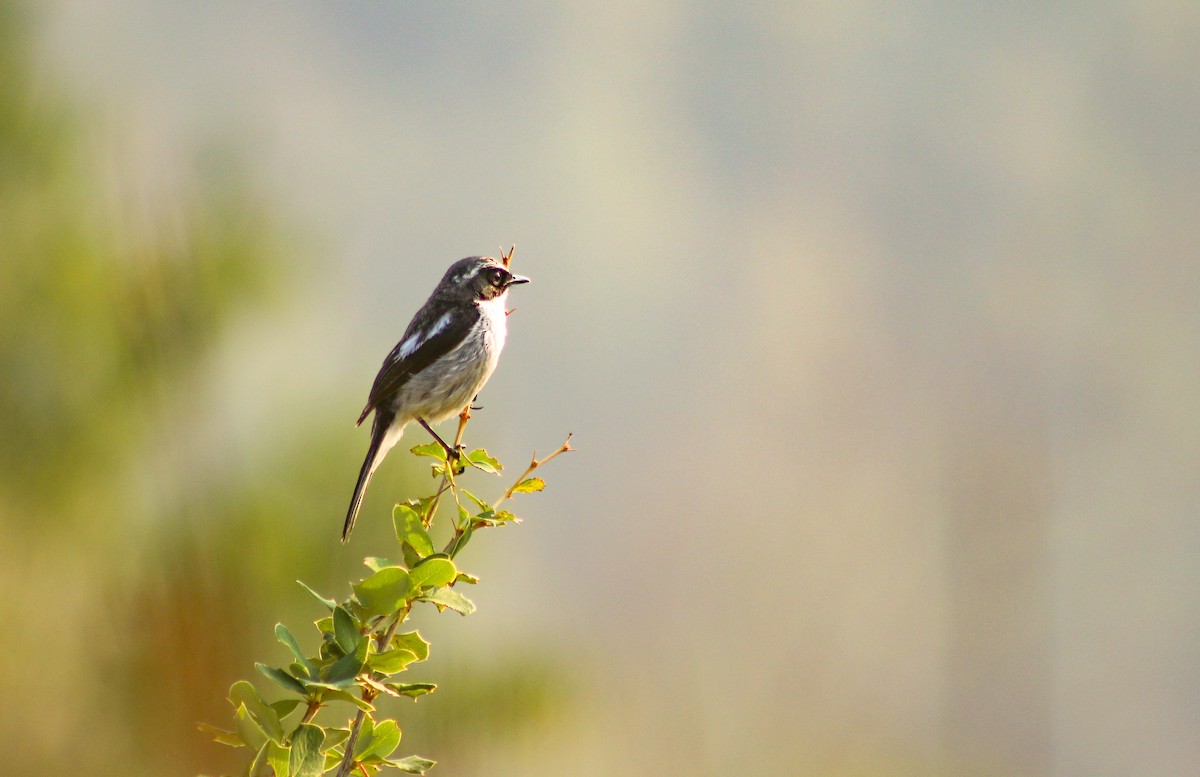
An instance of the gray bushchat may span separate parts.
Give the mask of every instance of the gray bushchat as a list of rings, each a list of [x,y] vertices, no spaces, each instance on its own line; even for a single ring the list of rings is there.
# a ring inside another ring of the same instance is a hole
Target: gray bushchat
[[[467,257],[452,264],[425,303],[414,316],[401,339],[384,360],[357,424],[374,411],[370,444],[355,487],[344,524],[342,540],[346,541],[354,526],[370,478],[389,451],[399,440],[407,424],[416,420],[451,454],[455,453],[429,426],[462,411],[486,384],[496,366],[506,338],[506,300],[509,287],[530,280],[509,272],[507,258]]]

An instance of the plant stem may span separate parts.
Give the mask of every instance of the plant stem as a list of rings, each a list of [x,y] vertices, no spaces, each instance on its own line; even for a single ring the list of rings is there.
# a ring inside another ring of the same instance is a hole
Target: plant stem
[[[422,516],[422,523],[427,529],[431,526],[433,517],[439,504],[441,495],[449,488],[453,488],[454,484],[450,472],[452,465],[447,459],[446,469],[443,473],[443,478],[438,490],[430,504],[426,515]],[[461,446],[467,422],[471,417],[469,404],[459,413],[459,423],[456,433],[454,446],[457,451]]]
[[[313,701],[308,704],[306,712],[300,722],[302,723],[306,723],[310,722],[322,705],[319,701]]]
[[[377,639],[377,648],[379,652],[383,652],[391,642],[394,637],[399,625],[406,619],[411,609],[411,604],[406,603],[404,607],[397,613],[388,630],[382,637],[382,639]]]
[[[530,464],[527,468],[513,483],[492,506],[494,508],[500,504],[513,496],[515,488],[539,467],[547,463],[561,454],[575,450],[570,445],[572,434],[568,434],[567,438],[561,446],[556,450],[542,459],[538,460],[535,453]]]
[[[346,742],[344,755],[335,777],[347,777],[350,771],[353,767],[353,754],[359,732],[363,721],[365,717],[366,711],[360,708],[351,727],[349,736]]]
[[[353,753],[356,742],[366,711],[360,708],[351,726],[350,734],[346,742],[344,756],[335,777],[347,777],[353,766]],[[405,621],[411,609],[411,605],[407,603],[396,612],[386,632],[376,637],[376,645],[379,652],[383,652],[393,639],[400,624]],[[375,698],[375,694],[368,689],[364,688],[362,696],[365,701],[370,702]]]

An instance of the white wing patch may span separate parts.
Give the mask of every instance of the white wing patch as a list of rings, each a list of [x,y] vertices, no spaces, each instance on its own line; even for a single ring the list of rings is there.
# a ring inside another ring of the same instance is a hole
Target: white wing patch
[[[451,313],[444,313],[426,332],[418,331],[400,343],[397,352],[397,357],[402,360],[409,356],[425,343],[446,328],[451,319]]]

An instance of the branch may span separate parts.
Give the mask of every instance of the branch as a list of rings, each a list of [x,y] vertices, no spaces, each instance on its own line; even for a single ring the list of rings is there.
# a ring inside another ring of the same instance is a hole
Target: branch
[[[531,462],[527,468],[502,495],[492,506],[494,508],[513,496],[518,485],[529,477],[536,469],[562,454],[577,450],[570,446],[570,441],[574,433],[570,433],[562,445],[552,453],[540,460],[536,459],[536,451]]]

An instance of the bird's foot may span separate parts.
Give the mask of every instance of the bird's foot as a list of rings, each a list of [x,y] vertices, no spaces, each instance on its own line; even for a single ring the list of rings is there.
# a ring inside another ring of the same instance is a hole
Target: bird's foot
[[[462,464],[466,450],[464,446],[457,444],[454,448],[446,447],[447,463],[454,475],[462,475],[466,468],[466,464]]]

